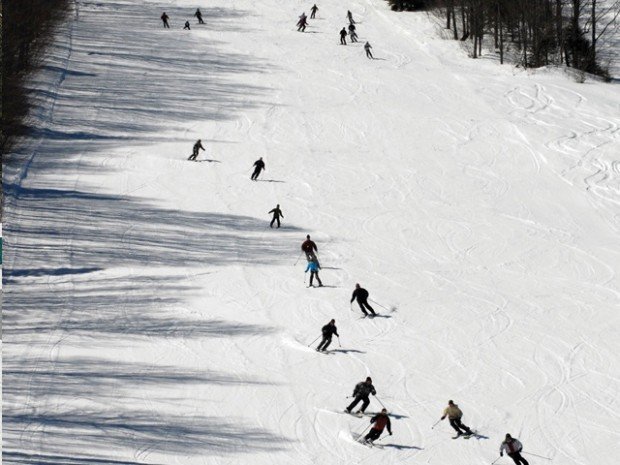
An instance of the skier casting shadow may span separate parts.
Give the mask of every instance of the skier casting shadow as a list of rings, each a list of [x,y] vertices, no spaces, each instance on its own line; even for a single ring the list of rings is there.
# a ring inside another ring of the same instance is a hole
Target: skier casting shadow
[[[204,152],[205,150],[205,149],[202,145],[200,138],[194,145],[193,148],[192,155],[187,159],[195,162],[200,150],[201,148]]]
[[[380,437],[384,429],[387,428],[389,435],[392,435],[391,426],[391,422],[389,417],[385,408],[383,408],[380,413],[379,413],[369,420],[372,425],[374,422],[374,426],[364,438],[364,442],[373,444],[372,443]]]
[[[352,409],[362,400],[362,408],[355,413],[364,413],[370,402],[369,398],[369,394],[376,395],[376,391],[372,383],[372,379],[368,376],[365,381],[360,382],[355,386],[352,397],[355,397],[354,401],[344,410],[348,413],[351,413]]]
[[[368,41],[367,41],[364,46],[367,58],[372,59],[374,59],[374,57],[371,51],[372,46],[370,45]]]
[[[284,218],[279,204],[277,204],[277,206],[273,209],[268,212],[268,213],[273,214],[272,220],[271,220],[270,224],[270,228],[274,228],[273,227],[274,222],[277,222],[277,228],[280,228],[280,218]]]
[[[335,319],[332,319],[328,324],[322,327],[322,340],[316,350],[319,351],[325,351],[331,343],[333,335],[336,335],[339,339],[339,334],[338,334],[336,325],[335,324]]]
[[[202,14],[199,8],[198,8],[195,13],[194,15],[198,20],[199,24],[205,24],[202,18]]]
[[[170,28],[168,21],[169,20],[169,16],[164,12],[161,16],[161,19],[163,23],[163,27],[166,28]]]
[[[311,9],[311,14],[310,18],[313,19],[315,19],[315,16],[317,12],[319,9],[315,3]]]
[[[464,435],[469,435],[473,434],[470,428],[462,423],[461,420],[463,413],[458,406],[452,400],[448,400],[448,406],[444,410],[442,415],[441,420],[444,420],[447,416],[449,420],[450,424],[457,433],[457,437]]]
[[[372,307],[368,304],[367,300],[369,296],[368,291],[361,287],[359,283],[355,285],[355,289],[352,295],[350,302],[351,303],[356,299],[364,315],[368,316],[367,308],[374,317],[376,313]]]
[[[265,164],[262,158],[260,156],[259,160],[255,161],[253,165],[255,167],[253,172],[250,179],[256,181],[258,177],[262,170],[265,170]]]
[[[344,26],[340,32],[340,41],[341,45],[347,45],[346,40],[347,33],[345,28]]]

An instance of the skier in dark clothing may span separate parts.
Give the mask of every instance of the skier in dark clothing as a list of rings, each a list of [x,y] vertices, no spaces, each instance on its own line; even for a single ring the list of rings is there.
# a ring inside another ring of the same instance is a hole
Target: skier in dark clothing
[[[255,167],[253,172],[250,179],[256,181],[261,171],[265,169],[265,164],[263,161],[262,157],[258,159],[260,160],[255,161],[253,165]]]
[[[186,30],[191,30],[190,23],[189,21],[186,21],[183,29]]]
[[[339,334],[338,333],[334,318],[328,324],[322,327],[322,340],[318,347],[317,346],[317,351],[325,351],[330,344],[331,344],[332,336],[335,335],[339,338]]]
[[[315,252],[318,252],[318,249],[315,243],[315,242],[310,239],[310,235],[306,235],[306,240],[302,243],[301,248],[303,252],[305,252],[308,261],[317,259]]]
[[[371,50],[369,50],[373,47],[368,43],[370,42],[367,41],[364,46],[364,50],[365,48],[367,58],[372,59],[374,59],[374,57],[372,54]]]
[[[383,408],[380,413],[371,418],[370,423],[373,424],[374,422],[374,426],[364,438],[364,442],[371,443],[380,437],[386,426],[390,436],[392,435],[391,426],[391,422],[387,413],[387,409]]]
[[[161,17],[161,19],[163,22],[164,29],[165,28],[170,28],[170,27],[168,23],[169,16],[164,12]]]
[[[315,276],[319,284],[319,287],[323,287],[323,285],[318,274],[320,267],[317,260],[312,260],[310,262],[309,260],[307,267],[305,271],[306,272],[311,271],[309,285],[308,287],[313,287],[313,279]]]
[[[519,440],[515,438],[512,438],[510,434],[506,434],[505,439],[502,443],[500,447],[500,456],[503,456],[503,452],[506,451],[509,457],[511,457],[516,465],[529,465],[529,463],[521,456],[521,452],[523,447]]]
[[[195,161],[199,153],[199,151],[201,148],[204,152],[205,148],[202,145],[200,138],[194,145],[192,155],[187,159],[190,160]]]
[[[450,424],[457,433],[457,437],[463,435],[469,435],[473,434],[470,428],[462,423],[461,420],[463,413],[458,406],[452,400],[448,400],[448,406],[444,410],[442,415],[441,420],[444,420],[447,416],[449,420]]]
[[[194,15],[198,20],[199,24],[205,24],[202,18],[202,14],[199,8],[198,8],[195,13]]]
[[[315,3],[311,9],[311,14],[310,18],[312,19],[316,19],[315,18],[316,13],[319,9]]]
[[[299,20],[296,25],[298,26],[297,32],[305,32],[305,29],[307,25],[307,17],[304,12],[300,17]]]
[[[345,28],[343,27],[341,31],[340,32],[340,43],[343,45],[347,45],[346,43],[346,39],[347,33]]]
[[[350,24],[348,27],[349,32],[349,36],[351,40],[352,44],[354,42],[357,42],[357,38],[356,27],[354,24]]]
[[[352,412],[350,411],[361,401],[363,401],[362,408],[355,413],[363,413],[369,405],[370,401],[368,397],[371,394],[376,396],[376,391],[372,383],[372,379],[367,376],[366,380],[359,383],[355,386],[353,393],[354,400],[346,409],[347,414]]]
[[[367,300],[369,296],[368,291],[363,288],[361,288],[359,284],[356,284],[350,303],[352,303],[356,299],[364,315],[368,315],[367,308],[373,316],[376,314],[373,308],[368,304]]]
[[[350,24],[354,24],[356,22],[353,19],[352,14],[350,10],[348,10],[347,13],[347,19],[348,19]]]
[[[273,213],[273,217],[270,223],[270,227],[273,228],[274,221],[275,222],[277,222],[277,228],[280,228],[280,218],[284,218],[279,204],[277,204],[277,206],[273,209],[268,212],[269,214]]]

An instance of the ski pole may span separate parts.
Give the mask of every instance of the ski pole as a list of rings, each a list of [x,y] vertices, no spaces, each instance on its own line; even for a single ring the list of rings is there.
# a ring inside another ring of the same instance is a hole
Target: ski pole
[[[340,349],[342,347],[340,341],[339,336],[337,336]]]
[[[552,460],[551,458],[540,455],[533,453],[523,451],[523,453],[537,457],[547,460]]]
[[[381,406],[387,410],[386,406],[383,403],[379,398],[375,395],[376,400],[381,404]]]
[[[296,261],[295,260],[294,266],[296,266],[299,260],[300,259],[303,252],[303,251],[301,252],[300,253]]]
[[[432,425],[431,429],[434,429],[435,426],[442,421],[441,419],[439,420]]]
[[[311,345],[318,340],[321,336],[319,335],[317,338],[307,345],[307,347],[311,347],[309,346]]]
[[[306,281],[306,273],[304,273],[304,281],[303,281],[305,285]]]
[[[491,465],[493,465],[503,456],[500,456],[492,462]]]
[[[371,424],[370,424],[360,433],[359,434],[358,438],[362,437],[367,430],[373,425]]]

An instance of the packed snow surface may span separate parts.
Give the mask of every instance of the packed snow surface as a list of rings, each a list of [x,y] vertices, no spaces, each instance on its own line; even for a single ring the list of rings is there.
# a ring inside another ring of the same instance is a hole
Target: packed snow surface
[[[35,464],[405,464],[467,465],[492,463],[506,432],[523,441],[525,454],[531,465],[617,465],[620,439],[620,311],[620,95],[617,85],[588,80],[580,85],[559,69],[525,71],[487,57],[472,61],[457,42],[443,39],[426,13],[394,13],[383,0],[325,1],[304,34],[296,31],[296,19],[313,4],[296,0],[214,0],[203,4],[182,0],[163,2],[80,0],[33,84],[36,132],[6,168],[3,424],[4,463]],[[369,420],[341,414],[356,383],[371,375],[377,391],[368,411],[386,406],[392,414],[393,436],[382,439],[383,450],[354,442]],[[307,289],[299,246],[308,233],[318,245],[324,288]],[[462,407],[464,423],[479,431],[476,438],[455,440],[446,420],[432,429],[450,398]],[[367,320],[349,300],[356,282],[366,288],[380,317]],[[334,317],[340,334],[324,356],[307,346]],[[358,22],[359,44],[338,45],[348,8]],[[270,229],[268,211],[280,203],[284,216],[282,229]],[[267,168],[256,183],[249,180],[253,161],[263,156]],[[186,160],[199,137],[206,148],[195,163]],[[207,25],[199,26],[192,14],[200,6]],[[365,58],[364,42],[372,44],[375,60]],[[159,18],[166,11],[172,29],[164,29]]]

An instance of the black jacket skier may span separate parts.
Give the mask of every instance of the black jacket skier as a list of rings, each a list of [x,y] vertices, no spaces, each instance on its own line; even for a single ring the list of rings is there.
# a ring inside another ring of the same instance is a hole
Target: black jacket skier
[[[340,42],[342,45],[346,45],[346,39],[347,33],[345,28],[344,26],[340,32]]]
[[[306,240],[302,243],[301,247],[302,251],[306,254],[306,258],[308,261],[317,259],[315,252],[319,252],[315,242],[311,240],[310,235],[306,235]]]
[[[253,165],[255,167],[253,172],[251,176],[251,180],[257,180],[258,177],[261,172],[261,171],[265,169],[265,164],[262,158],[262,157],[258,159],[260,160],[255,161]]]
[[[333,318],[328,324],[322,327],[322,340],[318,347],[317,346],[317,351],[325,351],[330,344],[332,339],[333,335],[339,336],[335,322]]]
[[[164,12],[161,16],[161,21],[162,19],[164,28],[170,28],[169,24],[168,23],[169,16]]]
[[[280,218],[284,218],[279,204],[277,204],[277,206],[273,209],[268,212],[269,214],[273,213],[273,215],[272,219],[270,223],[270,227],[273,228],[274,221],[275,222],[277,222],[277,228],[280,228]]]
[[[370,45],[368,41],[367,41],[364,46],[367,58],[371,59],[375,59],[374,58],[371,51],[372,46]]]
[[[190,23],[189,21],[186,21],[183,29],[186,30],[191,30]]]
[[[199,8],[198,8],[195,13],[194,15],[198,20],[199,24],[204,24],[204,22],[202,18],[202,14]]]
[[[376,396],[376,391],[372,383],[372,379],[367,376],[366,380],[359,383],[355,386],[353,393],[354,400],[346,409],[347,413],[350,413],[353,408],[361,401],[363,401],[362,408],[356,413],[363,413],[369,405],[370,401],[368,397],[371,394]]]
[[[364,315],[368,315],[367,308],[371,313],[372,315],[376,315],[374,309],[369,305],[367,301],[369,294],[367,290],[363,288],[358,284],[356,284],[355,289],[352,295],[350,302],[351,303],[356,299]]]
[[[529,465],[529,463],[521,456],[521,452],[523,447],[520,441],[516,438],[512,438],[510,434],[506,434],[505,439],[502,443],[500,447],[500,456],[503,456],[503,452],[506,451],[509,457],[511,457],[516,465]]]
[[[387,428],[389,435],[392,435],[391,426],[391,422],[389,417],[385,408],[383,408],[381,412],[374,416],[370,421],[374,426],[365,437],[364,440],[366,442],[372,442],[379,438],[385,428]]]
[[[354,24],[356,22],[353,19],[352,14],[350,10],[348,10],[347,13],[347,19],[348,19],[350,24]]]
[[[298,26],[297,32],[305,32],[305,29],[307,25],[307,17],[304,12],[300,17],[296,25]]]
[[[311,14],[310,18],[313,19],[315,18],[316,13],[319,9],[315,3],[311,9]]]
[[[350,24],[348,27],[349,32],[349,36],[351,40],[352,44],[354,42],[357,42],[357,38],[356,27],[354,24]]]
[[[200,148],[201,149],[205,152],[205,149],[202,145],[200,138],[194,145],[192,155],[187,159],[195,161],[199,153]]]

